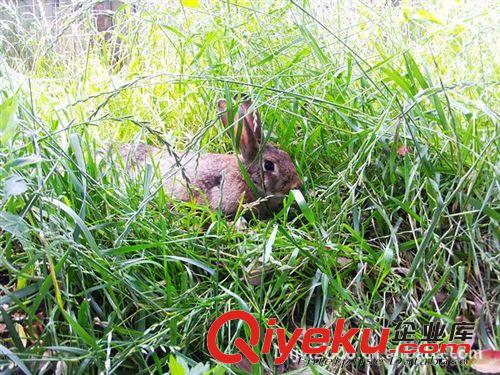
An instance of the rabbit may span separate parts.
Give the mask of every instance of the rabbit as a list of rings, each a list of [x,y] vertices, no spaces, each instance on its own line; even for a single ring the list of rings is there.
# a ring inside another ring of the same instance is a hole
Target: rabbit
[[[172,197],[185,201],[194,199],[197,203],[204,204],[208,203],[212,210],[220,209],[227,216],[234,216],[243,204],[259,217],[267,217],[281,208],[284,198],[291,190],[300,188],[302,183],[290,156],[285,152],[270,144],[262,144],[262,129],[259,116],[256,111],[251,111],[252,101],[244,96],[243,100],[234,116],[234,124],[240,124],[240,129],[234,134],[241,134],[239,141],[240,155],[231,154],[197,153],[189,152],[177,155],[143,143],[137,145],[125,144],[118,148],[122,158],[138,166],[142,166],[151,158],[158,164],[166,192]],[[221,98],[217,103],[219,113],[222,123],[226,129],[231,129],[233,124],[228,124],[227,101]],[[240,167],[239,159],[254,184],[253,189],[248,185]],[[239,122],[238,116],[242,117]]]

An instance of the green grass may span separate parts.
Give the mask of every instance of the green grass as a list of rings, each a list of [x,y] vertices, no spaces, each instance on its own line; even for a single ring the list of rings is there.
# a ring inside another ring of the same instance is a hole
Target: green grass
[[[291,331],[297,326],[327,326],[340,317],[348,318],[349,325],[375,328],[394,327],[399,321],[428,322],[438,320],[449,323],[460,319],[477,322],[474,347],[484,349],[498,347],[498,219],[498,38],[495,2],[440,2],[365,5],[340,1],[330,5],[302,2],[237,2],[185,8],[176,3],[132,12],[126,6],[117,14],[123,25],[109,44],[95,34],[87,8],[62,12],[61,33],[49,34],[43,24],[27,26],[22,22],[2,21],[4,43],[0,55],[0,237],[0,350],[12,352],[0,361],[36,372],[45,365],[82,373],[142,371],[146,373],[172,370],[176,358],[189,364],[209,363],[213,373],[241,371],[234,367],[215,367],[206,348],[206,333],[212,321],[225,311],[242,308],[251,312],[263,322],[277,316],[279,326]],[[238,92],[251,93],[273,141],[290,154],[305,184],[305,202],[298,207],[294,194],[287,198],[285,208],[268,221],[251,220],[245,230],[208,208],[177,202],[164,194],[155,169],[129,180],[116,159],[96,161],[96,154],[110,142],[138,139],[158,145],[162,138],[177,148],[230,153],[232,147],[216,117],[216,99]],[[366,372],[431,371],[427,366],[350,364],[347,368],[326,371]],[[220,342],[227,347],[240,332],[226,330]],[[471,372],[465,367],[433,368],[437,372]],[[121,47],[118,65],[111,55],[117,39]],[[69,33],[79,23],[78,39]]]

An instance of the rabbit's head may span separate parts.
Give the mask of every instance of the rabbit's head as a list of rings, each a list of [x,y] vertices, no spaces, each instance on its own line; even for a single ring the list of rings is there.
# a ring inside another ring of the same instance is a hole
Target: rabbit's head
[[[280,198],[288,194],[290,190],[301,187],[301,180],[291,159],[287,153],[268,143],[262,144],[263,139],[260,118],[250,99],[243,97],[237,112],[233,114],[233,122],[229,124],[228,111],[226,100],[222,99],[218,100],[218,109],[221,114],[221,119],[224,126],[228,131],[229,134],[239,135],[239,148],[242,162],[260,194],[267,196],[271,195]]]

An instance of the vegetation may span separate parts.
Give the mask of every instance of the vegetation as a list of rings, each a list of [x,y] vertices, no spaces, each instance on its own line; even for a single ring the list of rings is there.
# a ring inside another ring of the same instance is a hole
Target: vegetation
[[[498,344],[498,221],[498,33],[495,1],[458,1],[398,2],[243,1],[228,2],[165,2],[121,7],[115,16],[117,25],[111,36],[93,30],[90,1],[62,9],[57,23],[24,21],[13,6],[0,3],[3,45],[0,56],[0,347],[4,369],[15,367],[35,373],[42,369],[84,373],[137,371],[183,373],[188,366],[192,372],[233,373],[245,368],[213,363],[206,347],[207,330],[216,317],[232,309],[250,310],[263,324],[272,316],[289,332],[298,326],[331,326],[338,317],[346,317],[350,326],[372,327],[376,332],[402,321],[421,324],[439,320],[449,325],[456,321],[476,322],[474,348],[495,349]],[[216,100],[241,92],[249,93],[258,107],[270,139],[291,155],[304,182],[304,193],[287,196],[285,208],[267,221],[251,220],[245,225],[202,206],[174,201],[164,193],[154,164],[136,179],[128,178],[117,157],[98,158],[109,142],[138,140],[207,152],[232,152],[232,145],[217,119]],[[342,369],[351,373],[432,370],[409,363],[352,363]],[[233,326],[220,336],[220,347],[231,349],[234,338],[245,333],[242,326]],[[290,371],[293,366],[274,369],[270,355],[253,372]],[[340,368],[319,363],[308,371],[339,372]],[[469,367],[452,365],[436,372],[469,372]]]

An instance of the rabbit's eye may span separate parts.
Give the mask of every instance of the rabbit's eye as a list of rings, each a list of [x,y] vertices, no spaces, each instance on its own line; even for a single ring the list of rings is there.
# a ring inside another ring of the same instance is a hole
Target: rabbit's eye
[[[265,160],[264,163],[264,168],[266,171],[270,171],[270,172],[274,171],[274,163],[268,160]]]

